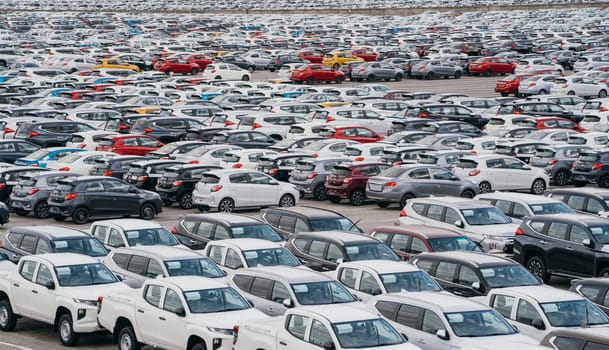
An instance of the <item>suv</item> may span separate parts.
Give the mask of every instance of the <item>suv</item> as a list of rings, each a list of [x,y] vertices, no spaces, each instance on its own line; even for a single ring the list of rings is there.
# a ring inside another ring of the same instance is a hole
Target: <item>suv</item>
[[[337,212],[325,209],[303,206],[283,208],[278,207],[261,209],[261,219],[277,230],[277,232],[285,238],[287,238],[294,234],[302,232],[327,231],[333,230],[350,231],[358,233],[364,233],[359,227],[348,218]]]
[[[390,167],[390,165],[382,163],[367,163],[363,162],[361,163],[339,164],[334,166],[332,171],[327,178],[325,183],[327,198],[333,203],[337,203],[344,199],[349,199],[350,204],[357,206],[363,205],[366,199],[366,186],[369,178],[378,174],[382,171]]]
[[[81,176],[81,177],[59,180],[48,201],[50,214],[57,221],[63,221],[70,216],[75,224],[85,224],[92,217],[123,216],[138,215],[144,219],[149,220],[162,211],[162,202],[159,194],[149,191],[141,190],[118,179],[100,176]]]
[[[585,186],[586,184],[597,183],[599,187],[609,188],[609,150],[600,151],[590,150],[582,151],[577,159],[573,164],[572,175],[572,182],[577,187]]]
[[[141,156],[117,156],[113,158],[108,158],[96,159],[95,162],[96,163],[91,170],[89,175],[96,175],[114,177],[114,178],[123,179],[123,177],[127,172],[131,166],[133,162],[144,160],[145,158]]]
[[[537,195],[511,192],[493,192],[478,195],[474,199],[487,202],[493,205],[499,209],[505,214],[517,222],[528,216],[547,214],[557,214],[574,213],[574,210],[559,200]]]
[[[256,219],[241,215],[226,213],[213,213],[209,214],[189,214],[178,219],[176,225],[172,228],[172,232],[181,243],[190,248],[196,250],[205,248],[208,242],[215,240],[219,240],[235,238],[255,238],[278,242],[282,241],[282,237],[269,225]]]
[[[20,125],[16,131],[14,138],[26,140],[44,148],[49,147],[65,146],[75,132],[93,131],[97,129],[85,123],[61,120],[53,120],[51,121],[29,122],[25,122]]]
[[[76,177],[81,175],[76,173],[51,171],[35,174],[25,174],[20,176],[19,183],[14,187],[10,197],[10,207],[20,216],[25,216],[32,210],[37,218],[45,219],[49,217],[49,207],[47,201],[52,191],[60,180],[69,177]]]
[[[609,223],[606,219],[588,215],[576,214],[564,214],[562,215],[541,215],[525,218],[516,232],[516,237],[514,241],[514,259],[524,265],[533,273],[545,282],[549,280],[552,274],[574,277],[593,277],[598,276],[609,277],[609,231]]]
[[[287,241],[286,246],[294,255],[302,261],[305,266],[317,271],[328,271],[335,270],[342,261],[375,260],[373,259],[399,261],[402,259],[390,249],[387,245],[372,237],[351,232],[339,231],[318,231],[316,232],[302,232],[296,235],[292,235]]]
[[[334,165],[345,162],[350,162],[350,160],[346,158],[328,157],[319,157],[321,158],[307,159],[301,159],[296,162],[296,166],[290,175],[289,182],[296,186],[300,193],[301,197],[307,194],[311,194],[315,200],[326,200],[327,198],[325,184],[327,178],[333,169]]]
[[[592,188],[575,188],[553,189],[546,193],[547,196],[561,201],[579,213],[586,214],[597,215],[605,218],[609,218],[609,190],[600,189],[590,187]]]
[[[101,242],[82,231],[59,226],[48,225],[30,226],[13,227],[0,237],[0,253],[15,264],[22,256],[34,254],[57,253],[78,253],[95,257],[101,257],[107,255],[108,251]]]
[[[487,295],[491,289],[518,286],[538,285],[542,283],[521,265],[508,258],[475,252],[442,252],[438,253],[422,253],[413,258],[413,264],[434,277],[444,289],[458,296],[471,297]]]
[[[571,283],[570,291],[575,292],[585,297],[596,304],[600,308],[609,316],[609,279],[601,277],[599,278],[588,278],[573,280]]]
[[[291,174],[294,170],[298,161],[313,159],[312,155],[307,153],[289,153],[285,154],[262,156],[259,159],[256,169],[269,175],[279,181],[287,182],[289,179]]]
[[[541,101],[527,101],[525,102],[519,102],[503,105],[497,110],[497,115],[510,114],[522,114],[531,115],[537,117],[559,117],[568,119],[575,123],[579,123],[583,120],[584,116],[583,114],[577,114],[556,103]]]
[[[221,169],[221,167],[209,165],[190,164],[186,165],[178,165],[166,167],[157,182],[155,188],[156,192],[160,195],[165,206],[170,206],[173,202],[177,201],[181,209],[191,209],[193,205],[192,193],[196,184],[205,172],[216,169]]]
[[[530,159],[530,165],[539,168],[543,168],[550,177],[551,182],[558,186],[562,186],[566,185],[570,182],[572,175],[572,166],[581,152],[590,149],[590,147],[578,145],[555,145],[551,146],[538,146],[535,151],[534,155]]]
[[[154,138],[164,143],[168,143],[185,139],[188,129],[198,129],[206,127],[200,121],[194,118],[178,117],[172,116],[170,117],[158,117],[146,119],[140,119],[135,122],[132,127],[130,133],[135,134],[144,134]]]
[[[174,166],[184,165],[184,162],[176,160],[144,160],[131,163],[129,170],[124,174],[123,179],[126,182],[134,185],[139,188],[149,190],[153,190],[157,184],[158,180],[165,169]]]

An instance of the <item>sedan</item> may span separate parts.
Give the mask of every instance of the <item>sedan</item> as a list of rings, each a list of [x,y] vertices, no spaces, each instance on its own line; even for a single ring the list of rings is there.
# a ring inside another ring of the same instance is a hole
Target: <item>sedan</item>
[[[215,63],[207,66],[202,75],[202,78],[208,80],[236,80],[249,81],[251,78],[251,73],[233,64],[227,63]]]
[[[392,79],[396,81],[400,81],[404,76],[404,70],[396,67],[392,65],[378,62],[370,62],[368,63],[364,63],[354,68],[351,72],[351,80],[360,81],[366,80],[370,82],[377,80],[383,80],[388,81]]]
[[[308,64],[308,65],[292,70],[290,79],[294,82],[299,83],[305,82],[308,84],[312,84],[313,82],[320,81],[330,82],[333,81],[338,84],[342,83],[345,79],[345,74],[338,70],[334,70],[326,65],[318,64]]]

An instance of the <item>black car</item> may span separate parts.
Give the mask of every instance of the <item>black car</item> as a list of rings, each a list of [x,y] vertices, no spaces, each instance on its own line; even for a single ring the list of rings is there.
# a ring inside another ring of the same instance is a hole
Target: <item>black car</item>
[[[185,163],[177,160],[144,160],[131,163],[129,170],[124,174],[123,179],[127,183],[132,184],[139,188],[147,190],[154,190],[158,180],[165,169],[171,166],[181,165]]]
[[[291,236],[286,243],[286,248],[302,261],[305,266],[317,271],[328,271],[335,270],[340,263],[344,261],[375,260],[384,260],[401,261],[402,259],[387,245],[372,237],[353,232],[339,231],[319,231],[315,232],[302,232]]]
[[[102,257],[108,254],[107,248],[97,239],[82,231],[60,226],[48,225],[42,225],[40,226],[22,226],[10,228],[4,235],[0,236],[0,253],[6,257],[10,261],[17,263],[22,256],[35,254],[56,253],[77,253],[97,257]]]
[[[579,156],[573,164],[572,175],[571,180],[576,187],[580,187],[589,184],[598,184],[598,187],[609,188],[609,150],[597,151],[593,150],[581,151]]]
[[[571,281],[571,286],[569,290],[577,293],[587,298],[598,306],[609,316],[609,279],[605,277],[601,277],[599,278],[592,278],[578,279]]]
[[[525,218],[516,232],[514,243],[514,259],[525,266],[530,271],[545,282],[549,280],[551,275],[558,275],[572,277],[609,277],[609,223],[607,219],[589,215],[579,214],[563,214],[559,215],[538,215]]]
[[[430,120],[441,120],[460,121],[469,123],[481,129],[489,122],[489,119],[475,113],[471,110],[464,106],[453,104],[442,103],[440,104],[430,104],[419,106],[411,106],[402,114],[406,117],[423,118]]]
[[[192,196],[195,186],[201,179],[203,173],[208,171],[222,168],[218,166],[193,164],[177,165],[165,168],[160,177],[155,188],[156,192],[160,195],[164,205],[169,206],[174,202],[178,202],[179,206],[183,209],[190,209],[193,207]]]
[[[57,221],[63,221],[70,216],[75,224],[84,224],[92,217],[122,217],[134,215],[149,220],[153,218],[163,210],[162,203],[160,196],[154,192],[139,189],[121,180],[110,177],[96,176],[82,176],[75,178],[67,178],[59,181],[48,201],[50,214]]]
[[[449,252],[421,253],[412,258],[412,263],[433,277],[446,290],[458,296],[469,297],[487,295],[491,289],[508,287],[538,285],[542,283],[521,265],[506,257],[491,255],[479,252],[452,251]]]
[[[217,132],[212,138],[211,142],[218,144],[222,143],[239,146],[245,148],[265,148],[274,145],[277,141],[277,140],[261,132],[256,131],[238,130],[231,130],[229,131]]]
[[[421,131],[429,132],[435,134],[456,134],[465,135],[471,137],[478,137],[486,135],[481,129],[475,126],[470,123],[461,121],[454,121],[442,120],[444,121],[428,122],[421,128]]]
[[[103,130],[117,132],[123,134],[129,134],[133,125],[137,120],[144,119],[159,117],[159,115],[155,114],[128,114],[130,115],[113,116],[109,117],[107,121],[103,124],[102,128]]]
[[[572,165],[582,151],[591,149],[587,146],[569,145],[556,145],[554,146],[538,146],[535,151],[534,155],[531,159],[530,164],[535,167],[544,168],[545,171],[549,176],[554,185],[561,186],[567,185],[570,181],[572,176]]]
[[[27,174],[21,175],[18,184],[14,186],[11,194],[9,203],[11,208],[17,215],[22,216],[28,215],[30,211],[33,211],[35,216],[42,219],[49,217],[48,197],[57,184],[59,180],[69,177],[76,177],[81,175],[64,171],[50,171],[35,174]]]
[[[10,163],[14,163],[17,158],[23,158],[32,153],[40,149],[40,146],[27,141],[24,141],[12,139],[5,139],[0,141],[0,162]]]
[[[187,140],[199,140],[203,142],[212,142],[213,138],[217,133],[231,130],[230,128],[224,127],[206,127],[199,129],[188,129],[187,134],[185,138]],[[217,115],[216,117],[212,117],[212,119],[217,119]]]
[[[536,117],[559,117],[571,120],[575,123],[579,123],[583,120],[584,116],[583,114],[575,114],[562,106],[556,103],[541,101],[529,101],[527,102],[520,102],[501,105],[497,111],[497,115],[512,114],[524,114]]]
[[[198,141],[177,141],[165,145],[157,150],[149,152],[146,155],[147,158],[158,159],[174,159],[176,155],[181,155],[186,153],[200,146],[207,144],[206,142]]]
[[[296,167],[297,161],[309,159],[313,159],[312,154],[289,153],[272,156],[260,156],[256,170],[266,173],[279,181],[287,182],[292,172]]]
[[[65,146],[66,143],[71,139],[72,135],[77,132],[92,131],[97,130],[88,124],[79,122],[63,120],[49,120],[51,121],[29,122],[23,122],[17,129],[14,138],[16,139],[25,140],[44,148],[49,147]]]
[[[261,219],[276,229],[279,234],[286,238],[294,234],[302,232],[327,231],[337,230],[344,231],[349,231],[357,233],[364,233],[353,221],[339,213],[331,210],[305,206],[295,206],[286,208],[280,207],[266,208],[261,210]]]
[[[177,239],[184,245],[192,249],[204,249],[209,241],[236,238],[252,238],[263,239],[275,242],[279,242],[283,240],[281,236],[269,225],[256,219],[240,215],[228,213],[215,213],[211,214],[190,214],[180,218],[172,231]]]
[[[187,134],[187,130],[201,128],[205,127],[205,125],[195,118],[177,117],[154,117],[156,118],[142,119],[138,119],[133,125],[130,131],[133,134],[144,134],[155,138],[164,143],[169,143],[185,139]]]
[[[120,179],[123,179],[123,177],[131,167],[132,163],[144,160],[146,158],[142,156],[124,155],[122,156],[118,156],[111,158],[103,158],[95,160],[95,164],[91,170],[89,175],[109,176]]]
[[[45,171],[49,171],[49,169],[35,167],[22,166],[18,167],[7,168],[0,170],[0,201],[7,203],[12,192],[14,186],[18,184],[21,175],[32,174],[39,173]]]
[[[559,200],[566,204],[579,213],[595,215],[603,217],[609,217],[609,190],[590,187],[591,188],[570,188],[552,189],[546,192],[546,196]]]

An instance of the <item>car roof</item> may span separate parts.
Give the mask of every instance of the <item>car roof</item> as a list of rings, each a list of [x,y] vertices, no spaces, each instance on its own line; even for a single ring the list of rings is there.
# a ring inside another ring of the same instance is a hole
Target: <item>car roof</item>
[[[465,198],[461,197],[449,196],[444,196],[440,197],[428,197],[414,198],[408,202],[416,203],[437,204],[442,204],[451,205],[455,207],[463,209],[472,208],[482,208],[493,207],[491,204],[480,201]]]
[[[546,214],[548,215],[536,215],[528,219],[539,219],[547,221],[568,221],[574,223],[581,223],[588,226],[603,225],[609,225],[609,220],[595,215],[582,214],[578,213],[563,213],[559,215]]]
[[[173,277],[167,277],[160,279],[163,281],[173,285],[178,288],[184,291],[192,291],[205,289],[228,288],[227,284],[216,280],[211,278],[199,276],[177,276]]]
[[[348,245],[348,244],[359,243],[364,243],[379,242],[378,240],[370,236],[365,235],[356,233],[336,230],[329,231],[303,232],[299,233],[293,236],[295,238],[301,238],[299,237],[307,238],[338,242]]]
[[[39,236],[45,237],[51,240],[56,239],[79,238],[85,237],[87,238],[91,238],[91,236],[84,232],[76,229],[61,226],[51,225],[39,225],[34,226],[24,226],[14,227],[8,230],[11,233],[21,233],[36,234]]]
[[[420,270],[417,266],[398,261],[382,260],[361,260],[359,261],[348,262],[344,262],[338,267],[356,267],[362,269],[368,268],[374,270],[377,274],[394,273],[420,271]]]
[[[334,304],[330,307],[327,305],[317,305],[300,308],[300,310],[315,314],[322,318],[324,318],[334,324],[363,320],[376,319],[380,318],[380,316],[367,310],[345,305]]]
[[[301,283],[306,283],[322,281],[333,281],[333,278],[325,274],[301,267],[294,267],[278,265],[274,266],[256,267],[239,269],[235,274],[244,273],[248,273],[263,276],[267,276],[273,279],[286,281],[290,284]]]
[[[550,190],[550,193],[560,193],[579,194],[583,194],[596,196],[603,197],[609,197],[609,189],[605,189],[594,187],[595,188],[589,187],[583,187],[581,188],[557,188]]]
[[[476,199],[483,198],[492,199],[496,199],[503,200],[501,199],[516,201],[522,201],[528,204],[558,203],[562,202],[554,198],[550,197],[541,196],[532,194],[511,192],[506,192],[494,191],[496,192],[486,193],[480,194],[475,197]]]
[[[535,285],[531,286],[524,286],[510,287],[498,289],[495,293],[500,294],[509,294],[521,296],[528,296],[540,303],[566,301],[585,300],[585,297],[573,292],[556,288],[546,285]]]
[[[511,265],[518,265],[515,261],[505,257],[478,252],[462,251],[450,251],[446,252],[421,253],[413,259],[428,258],[444,261],[464,262],[468,262],[480,268],[500,266]]]
[[[337,212],[327,209],[320,208],[309,206],[294,206],[292,207],[277,207],[269,208],[262,210],[265,212],[286,213],[293,214],[299,216],[305,216],[311,218],[341,218],[345,216]]]
[[[81,254],[73,253],[61,253],[59,254],[55,253],[49,253],[43,254],[34,255],[34,257],[44,260],[50,263],[55,266],[79,265],[80,264],[89,264],[100,263],[97,259],[93,257]]]
[[[546,336],[546,339],[553,336],[560,336],[570,338],[585,339],[589,341],[605,344],[609,341],[609,334],[604,326],[603,328],[559,328],[552,331]]]
[[[119,227],[124,230],[134,230],[154,228],[159,228],[164,226],[154,221],[150,221],[138,219],[113,219],[111,220],[103,220],[97,221],[92,225],[115,225]]]
[[[464,236],[457,232],[442,228],[435,227],[424,225],[417,225],[415,224],[402,227],[403,226],[380,226],[376,227],[371,231],[378,232],[382,232],[399,234],[414,235],[424,237],[428,239],[450,237],[460,237]]]
[[[202,214],[189,214],[183,217],[186,218],[191,218],[198,219],[206,221],[211,221],[220,222],[224,223],[228,225],[237,224],[263,224],[258,220],[247,216],[229,213],[204,213]]]
[[[252,238],[235,238],[231,239],[227,239],[212,241],[207,244],[221,246],[223,245],[235,247],[241,250],[249,250],[266,249],[281,248],[281,245],[279,243],[267,240]]]
[[[451,294],[447,294],[427,291],[420,291],[422,292],[410,293],[390,293],[379,296],[377,300],[387,300],[409,304],[410,304],[414,301],[422,304],[431,306],[441,310],[446,313],[455,312],[460,312],[489,310],[489,307],[477,302],[460,297]]]
[[[163,260],[170,259],[181,259],[204,258],[205,256],[193,250],[180,248],[172,246],[158,245],[152,246],[144,246],[122,247],[112,250],[110,254],[116,254],[120,253],[125,254],[136,254],[145,255],[151,257],[157,257]]]

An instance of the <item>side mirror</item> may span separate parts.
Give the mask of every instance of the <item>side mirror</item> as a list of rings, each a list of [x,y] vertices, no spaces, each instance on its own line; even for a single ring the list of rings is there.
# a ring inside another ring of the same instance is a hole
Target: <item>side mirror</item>
[[[282,305],[286,307],[286,308],[290,308],[294,307],[293,301],[291,299],[287,298],[282,301]]]
[[[339,265],[343,263],[344,261],[344,259],[342,258],[340,258],[336,260],[336,264]]]
[[[408,336],[404,333],[400,333],[406,342],[410,341],[409,340]]]
[[[582,244],[587,247],[592,248],[594,248],[594,243],[589,239],[584,239],[583,241],[582,239]]]
[[[526,165],[521,168],[524,170],[531,170],[531,167]]]
[[[464,228],[464,225],[462,221],[460,220],[458,220],[454,222],[454,224],[455,226],[460,228]]]
[[[115,275],[118,280],[122,282],[123,280],[124,282],[125,278],[123,275],[116,273]]]
[[[359,301],[363,301],[359,296],[353,293],[352,294],[355,300]]]
[[[50,280],[45,283],[45,287],[50,290],[55,290],[56,286],[55,287],[55,282],[51,280]]]
[[[473,282],[471,287],[473,288],[471,289],[478,290],[479,290],[481,286],[479,282]]]
[[[278,185],[278,182],[274,180],[273,180],[268,183],[271,185]]]
[[[176,308],[175,313],[177,316],[181,317],[185,317],[186,315],[186,313],[184,307],[180,306],[181,307]]]
[[[449,334],[448,333],[445,329],[440,329],[436,331],[436,336],[440,339],[445,340],[449,340],[450,338]]]
[[[546,328],[544,322],[540,319],[534,319],[532,322],[532,326],[536,328],[537,329],[541,330],[545,330]]]
[[[163,143],[159,142],[157,143],[157,147],[162,147],[165,145]]]
[[[129,188],[128,192],[131,193],[137,193],[137,188],[133,187],[129,187]]]
[[[326,350],[335,350],[335,346],[333,342],[330,340],[323,344],[323,349]]]

